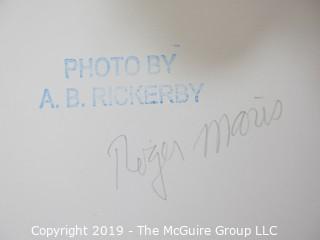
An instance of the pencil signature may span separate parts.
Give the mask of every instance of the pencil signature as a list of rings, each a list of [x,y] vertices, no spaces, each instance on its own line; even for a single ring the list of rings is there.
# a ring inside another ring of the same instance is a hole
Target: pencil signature
[[[128,139],[127,135],[123,134],[114,138],[108,146],[107,151],[108,156],[112,159],[115,164],[115,186],[118,191],[119,187],[120,175],[121,170],[125,170],[130,173],[137,174],[143,177],[148,175],[152,175],[151,185],[153,192],[161,199],[165,201],[168,197],[164,171],[169,161],[175,157],[180,160],[185,160],[184,152],[180,144],[175,140],[169,142],[163,141],[159,144],[149,144],[138,150],[139,154],[132,156],[132,147]],[[271,111],[264,106],[261,109],[252,107],[247,110],[242,110],[232,117],[224,112],[218,119],[214,119],[208,122],[203,124],[194,141],[192,139],[188,150],[200,152],[201,156],[207,158],[213,150],[216,154],[220,152],[223,146],[228,148],[233,137],[238,136],[246,136],[252,129],[266,127],[270,126],[273,122],[278,120],[282,117],[283,109],[283,102],[278,99],[273,102]],[[155,173],[150,169],[156,169]]]

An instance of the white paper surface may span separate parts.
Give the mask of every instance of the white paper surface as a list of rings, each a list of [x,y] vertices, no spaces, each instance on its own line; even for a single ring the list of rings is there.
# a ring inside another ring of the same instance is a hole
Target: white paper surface
[[[320,214],[319,188],[320,52],[320,1],[205,1],[144,1],[15,1],[1,0],[0,5],[0,117],[0,239],[176,239],[318,239]],[[163,226],[199,228],[211,228],[211,236],[164,235]],[[71,236],[75,226],[88,228],[88,235]],[[125,232],[120,236],[110,236],[112,227],[122,226]],[[141,230],[144,225],[153,229],[150,234]],[[242,236],[240,229],[248,229],[249,236]],[[95,226],[99,228],[99,236],[94,236]],[[226,228],[240,230],[235,235]],[[56,235],[49,235],[54,228]]]

